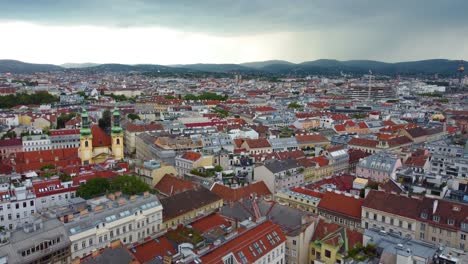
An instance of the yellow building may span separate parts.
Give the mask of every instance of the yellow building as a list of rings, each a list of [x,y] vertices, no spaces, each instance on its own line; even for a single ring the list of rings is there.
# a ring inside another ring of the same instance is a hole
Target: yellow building
[[[155,186],[166,174],[170,174],[177,175],[177,171],[174,166],[169,165],[159,161],[153,160],[143,162],[138,161],[134,163],[135,167],[135,171],[144,182],[151,186]]]
[[[316,157],[305,159],[299,161],[304,168],[304,182],[306,183],[319,180],[326,177],[333,175],[334,171],[334,167],[330,164],[328,159],[324,155]]]
[[[31,116],[27,115],[19,115],[19,124],[22,125],[27,126],[31,126],[32,118]]]
[[[194,219],[211,213],[223,206],[223,200],[221,197],[207,189],[202,187],[198,187],[196,188],[185,191],[160,200],[163,207],[163,227],[168,228],[175,228],[179,225],[185,225],[191,223]]]
[[[123,139],[123,134],[120,125],[120,115],[118,111],[113,111],[113,125],[111,129],[111,135],[108,135],[103,129],[96,125],[94,125],[90,128],[87,111],[84,109],[81,116],[82,120],[82,127],[80,130],[80,139],[79,156],[83,164],[91,164],[100,163],[110,158],[116,160],[121,160],[124,158]]]
[[[362,244],[363,235],[356,231],[338,225],[333,223],[327,223],[324,219],[320,219],[310,243],[309,258],[309,263],[323,263],[327,264],[344,263],[349,250],[359,244]]]

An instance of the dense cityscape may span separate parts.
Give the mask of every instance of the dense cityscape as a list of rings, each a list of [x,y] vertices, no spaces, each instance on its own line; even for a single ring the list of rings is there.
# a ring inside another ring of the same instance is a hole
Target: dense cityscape
[[[221,77],[161,77],[143,72],[129,72],[74,69],[32,73],[2,73],[0,79],[3,110],[0,115],[1,190],[0,221],[2,229],[0,251],[4,263],[333,263],[375,263],[379,260],[404,258],[407,263],[465,263],[466,237],[468,230],[468,146],[466,142],[468,119],[467,96],[468,78],[463,75],[464,64],[456,62],[453,77],[393,77],[369,73],[361,76],[342,73],[338,76],[268,77],[228,73]]]
[[[105,1],[79,0],[0,1],[0,259],[2,264],[468,264],[468,34],[468,0],[290,1],[238,0]]]

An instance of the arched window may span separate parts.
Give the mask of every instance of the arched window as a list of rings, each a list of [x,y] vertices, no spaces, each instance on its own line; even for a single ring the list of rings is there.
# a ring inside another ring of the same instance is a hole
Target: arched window
[[[116,140],[116,144],[119,145],[120,145],[120,139],[118,137]]]
[[[88,147],[89,145],[88,141],[85,141],[85,147]]]

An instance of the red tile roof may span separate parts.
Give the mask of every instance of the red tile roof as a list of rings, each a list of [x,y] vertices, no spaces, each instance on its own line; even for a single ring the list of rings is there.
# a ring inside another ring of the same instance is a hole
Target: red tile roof
[[[344,247],[350,249],[358,244],[362,244],[363,239],[363,235],[357,231],[346,228],[333,223],[328,223],[321,219],[317,225],[313,236],[311,241],[321,240],[333,233],[341,229],[346,229],[346,238],[348,245]],[[340,237],[332,236],[327,241],[323,241],[327,244],[335,244],[339,240],[334,239]],[[333,245],[335,246],[339,244]]]
[[[318,198],[322,198],[324,194],[323,193],[312,190],[302,187],[296,187],[291,189],[289,189],[293,192],[294,192],[310,196]]]
[[[366,147],[375,147],[378,145],[378,141],[377,140],[362,138],[352,138],[348,143],[348,145],[352,145]]]
[[[111,146],[112,142],[111,140],[111,136],[107,134],[106,133],[104,130],[97,125],[93,125],[91,128],[92,136],[93,136],[92,141],[92,146],[95,147]]]
[[[211,230],[211,229],[219,227],[223,224],[225,228],[231,226],[231,225],[230,221],[229,221],[220,215],[220,214],[215,213],[208,216],[202,218],[196,221],[191,223],[192,228],[196,230],[200,231],[204,233]]]
[[[56,130],[51,130],[50,132],[50,136],[54,136],[69,135],[73,135],[80,134],[80,130],[78,129],[60,129]]]
[[[296,139],[299,144],[306,143],[323,142],[327,141],[329,140],[325,137],[321,135],[300,135],[296,136]]]
[[[211,191],[218,195],[222,197],[224,201],[238,201],[243,198],[248,198],[252,194],[256,194],[257,198],[258,197],[269,195],[272,195],[268,188],[263,181],[259,181],[246,186],[241,187],[233,189],[223,185],[216,183],[212,187]]]
[[[181,179],[171,174],[167,174],[163,176],[163,177],[154,187],[154,189],[158,190],[161,194],[168,196],[182,192],[187,190],[192,189],[197,185],[193,182]]]
[[[196,161],[202,157],[202,154],[201,154],[197,152],[188,151],[184,153],[181,157],[181,158],[192,161]]]
[[[11,139],[1,139],[0,142],[0,147],[5,147],[18,146],[22,146],[22,139],[20,138],[13,138]]]
[[[339,194],[334,192],[326,192],[322,198],[318,206],[318,209],[326,210],[335,213],[348,217],[361,220],[361,208],[363,203],[363,199],[347,196],[343,194]]]
[[[269,221],[265,221],[257,226],[242,233],[235,238],[217,248],[205,255],[201,257],[202,263],[207,264],[220,263],[224,263],[222,259],[230,253],[236,258],[238,263],[242,263],[239,253],[242,252],[246,259],[247,263],[252,263],[258,260],[286,241],[285,237],[279,226]],[[257,243],[260,248],[261,246],[261,253],[258,253],[255,249],[254,243]],[[270,235],[273,239],[273,246],[269,241]],[[249,248],[255,250],[253,254]],[[264,244],[265,248],[262,248]],[[277,236],[278,240],[275,239]]]
[[[245,143],[249,146],[250,149],[261,148],[267,148],[271,147],[271,146],[268,140],[264,138],[255,139],[251,139],[247,138],[249,139],[245,139]]]
[[[134,248],[134,255],[138,261],[142,263],[146,263],[158,257],[169,256],[168,251],[171,256],[177,253],[175,248],[167,238],[163,236],[156,239],[153,239],[146,242],[135,247]]]

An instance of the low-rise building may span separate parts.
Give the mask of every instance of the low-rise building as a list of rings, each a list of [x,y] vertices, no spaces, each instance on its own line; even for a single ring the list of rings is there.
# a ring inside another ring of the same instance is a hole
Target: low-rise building
[[[164,209],[163,216],[164,214],[164,229],[176,228],[179,224],[188,224],[198,218],[211,213],[219,208],[223,206],[223,199],[219,196],[205,188],[200,187],[192,189],[161,199],[161,202]]]
[[[202,153],[190,151],[188,151],[182,154],[182,155],[175,158],[175,167],[179,176],[182,176],[186,174],[191,172],[194,169],[201,168],[199,167],[212,166],[213,164],[213,156],[209,155],[203,155]]]
[[[22,139],[23,147],[23,151],[26,152],[43,150],[47,150],[52,149],[51,141],[49,136],[45,134],[41,134],[39,135],[34,135],[24,136]]]
[[[363,199],[358,196],[354,196],[348,193],[343,193],[339,191],[326,191],[323,195],[318,205],[318,211],[319,215],[330,220],[332,222],[342,226],[348,227],[354,229],[361,229],[361,208],[363,203]]]
[[[13,231],[3,231],[0,235],[2,242],[0,246],[0,262],[12,264],[41,263],[51,263],[55,264],[64,263],[71,263],[71,258],[70,247],[71,243],[63,224],[63,223],[56,219],[48,219],[38,216],[32,221]]]
[[[236,237],[219,246],[200,257],[201,263],[250,263],[254,264],[271,263],[286,263],[285,254],[285,249],[286,239],[279,226],[270,221],[266,221],[257,225],[250,226],[248,230],[240,234]]]
[[[76,214],[72,214],[64,218],[66,232],[72,244],[71,249],[72,258],[80,258],[92,253],[95,250],[111,246],[111,241],[119,240],[126,244],[131,244],[161,233],[164,230],[163,225],[162,206],[157,197],[146,193],[140,196],[123,197],[112,193],[107,197],[100,197],[88,201],[91,211],[86,209]]]
[[[265,183],[273,194],[280,190],[293,187],[298,186],[304,183],[304,175],[302,171],[302,166],[298,164],[295,160],[267,160],[264,165],[259,166],[254,168],[254,174],[255,180],[260,181],[264,181]]]
[[[52,148],[54,149],[69,148],[78,148],[80,145],[80,133],[79,129],[61,129],[57,130],[51,130],[50,133],[50,143],[52,144]]]
[[[402,162],[398,156],[385,152],[379,152],[367,157],[363,159],[357,164],[356,171],[356,176],[368,179],[375,182],[383,182],[389,179],[396,179],[396,170],[402,166]]]
[[[332,223],[328,223],[324,220],[320,219],[317,225],[310,243],[310,254],[308,263],[322,263],[327,264],[346,263],[346,257],[348,256],[348,252],[356,246],[362,244],[363,235],[355,230]]]

